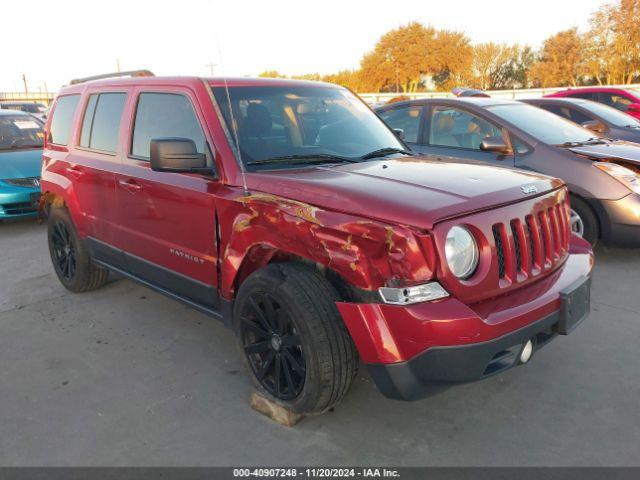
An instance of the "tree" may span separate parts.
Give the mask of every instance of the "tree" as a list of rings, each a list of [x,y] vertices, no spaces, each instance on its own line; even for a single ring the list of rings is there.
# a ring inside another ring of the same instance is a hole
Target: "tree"
[[[359,70],[343,70],[334,74],[326,75],[322,78],[323,81],[340,85],[357,92],[368,90],[367,87],[363,89],[362,76]]]
[[[545,40],[539,59],[531,66],[531,78],[539,85],[543,87],[554,86],[578,85],[584,70],[584,41],[575,27],[553,35]]]
[[[287,78],[287,76],[278,72],[279,71],[273,70],[268,70],[259,74],[259,77],[266,78]]]
[[[586,42],[584,67],[587,75],[600,84],[631,83],[640,70],[640,0],[622,0],[615,3],[603,5],[590,19],[590,29],[585,38]]]
[[[514,60],[516,53],[516,47],[503,44],[498,44],[491,42],[476,45],[473,49],[473,60],[474,86],[483,90],[499,89],[513,86],[509,82],[511,75],[511,65]]]
[[[433,77],[434,82],[440,90],[449,90],[464,83],[465,79],[469,77],[473,61],[473,48],[469,39],[464,33],[460,32],[445,30],[441,30],[437,32],[434,50],[436,61],[435,60],[436,71]]]
[[[295,75],[290,78],[301,80],[316,81],[320,81],[322,80],[322,76],[318,73],[307,73],[309,74]]]
[[[369,84],[377,90],[416,92],[422,83],[422,75],[429,72],[434,72],[437,67],[437,59],[433,52],[436,33],[432,27],[427,27],[415,22],[390,31],[382,36],[372,51],[364,56],[361,63],[361,69],[363,77]]]
[[[497,44],[490,42],[489,43],[479,44],[474,47],[473,64],[473,71],[474,77],[470,83],[475,88],[497,90],[511,88],[525,88],[529,85],[528,73],[535,59],[534,51],[528,46]]]

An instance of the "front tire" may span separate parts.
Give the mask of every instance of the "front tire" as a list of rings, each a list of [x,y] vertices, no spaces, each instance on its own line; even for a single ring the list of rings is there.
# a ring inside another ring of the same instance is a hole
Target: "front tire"
[[[87,250],[80,240],[69,214],[65,208],[52,208],[48,217],[48,241],[50,254],[54,269],[60,281],[64,287],[75,293],[85,292],[99,288],[105,284],[108,278],[109,271],[94,264]]]
[[[242,354],[254,384],[264,394],[292,411],[302,414],[317,414],[327,411],[339,403],[347,392],[357,372],[358,364],[357,351],[335,304],[339,299],[336,291],[328,281],[313,269],[296,263],[270,264],[251,275],[242,285],[238,293],[234,309],[234,328]]]
[[[599,224],[595,214],[589,205],[583,200],[575,196],[571,196],[570,202],[571,204],[571,216],[570,221],[572,234],[573,233],[588,241],[594,248],[598,241],[600,236]]]

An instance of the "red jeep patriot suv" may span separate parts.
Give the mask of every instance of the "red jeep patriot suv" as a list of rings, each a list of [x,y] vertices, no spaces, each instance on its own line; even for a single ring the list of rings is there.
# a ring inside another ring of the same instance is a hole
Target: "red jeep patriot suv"
[[[362,359],[382,393],[393,398],[412,400],[454,383],[481,379],[525,362],[556,334],[568,334],[588,313],[593,255],[588,244],[570,233],[567,189],[558,179],[496,167],[431,161],[409,154],[400,140],[362,101],[345,88],[323,83],[262,79],[157,78],[143,72],[127,79],[80,78],[60,91],[47,124],[43,161],[41,212],[48,217],[48,241],[54,268],[64,286],[75,293],[102,287],[111,269],[222,320],[233,329],[254,383],[262,392],[297,413],[320,413],[335,406],[345,395]]]

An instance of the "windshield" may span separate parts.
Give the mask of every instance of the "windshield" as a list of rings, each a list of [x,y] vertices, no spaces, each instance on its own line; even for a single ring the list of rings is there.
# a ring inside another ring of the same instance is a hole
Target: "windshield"
[[[305,163],[305,158],[311,157],[330,160],[362,160],[363,156],[382,149],[404,149],[403,145],[373,112],[350,91],[337,87],[321,86],[243,86],[229,88],[229,99],[223,87],[213,87],[213,91],[229,130],[233,133],[229,110],[229,100],[232,105],[242,159],[246,165],[266,164],[269,159],[280,159],[285,167],[291,167],[286,160],[296,158],[296,164]]]
[[[12,150],[26,148],[37,148],[42,147],[44,136],[43,131],[39,123],[32,117],[28,115],[2,115],[0,118],[0,150]]]
[[[542,142],[548,144],[559,145],[567,143],[580,143],[587,142],[593,139],[594,133],[565,119],[547,111],[527,104],[509,104],[507,105],[500,105],[488,108],[491,112]]]
[[[616,126],[621,127],[631,126],[636,127],[640,127],[640,121],[629,115],[617,109],[601,103],[593,102],[586,102],[580,104],[582,107],[599,116],[608,122]]]

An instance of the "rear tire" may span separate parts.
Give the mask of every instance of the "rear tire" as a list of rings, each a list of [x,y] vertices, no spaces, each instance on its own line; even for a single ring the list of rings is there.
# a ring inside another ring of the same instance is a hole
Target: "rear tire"
[[[54,207],[50,211],[48,217],[48,241],[50,254],[54,269],[60,281],[64,287],[75,293],[90,291],[99,288],[105,284],[108,278],[109,271],[94,264],[86,248],[80,240],[69,214],[65,208]]]
[[[339,300],[337,292],[329,282],[313,269],[296,263],[270,264],[254,273],[240,286],[234,309],[234,328],[240,349],[254,384],[261,393],[294,412],[305,414],[317,414],[325,412],[339,403],[347,392],[357,373],[358,363],[357,351],[335,304]]]
[[[598,221],[596,215],[588,204],[580,198],[572,195],[570,198],[571,208],[571,226],[572,232],[580,236],[587,241],[594,247],[597,243],[600,237],[600,230]]]

